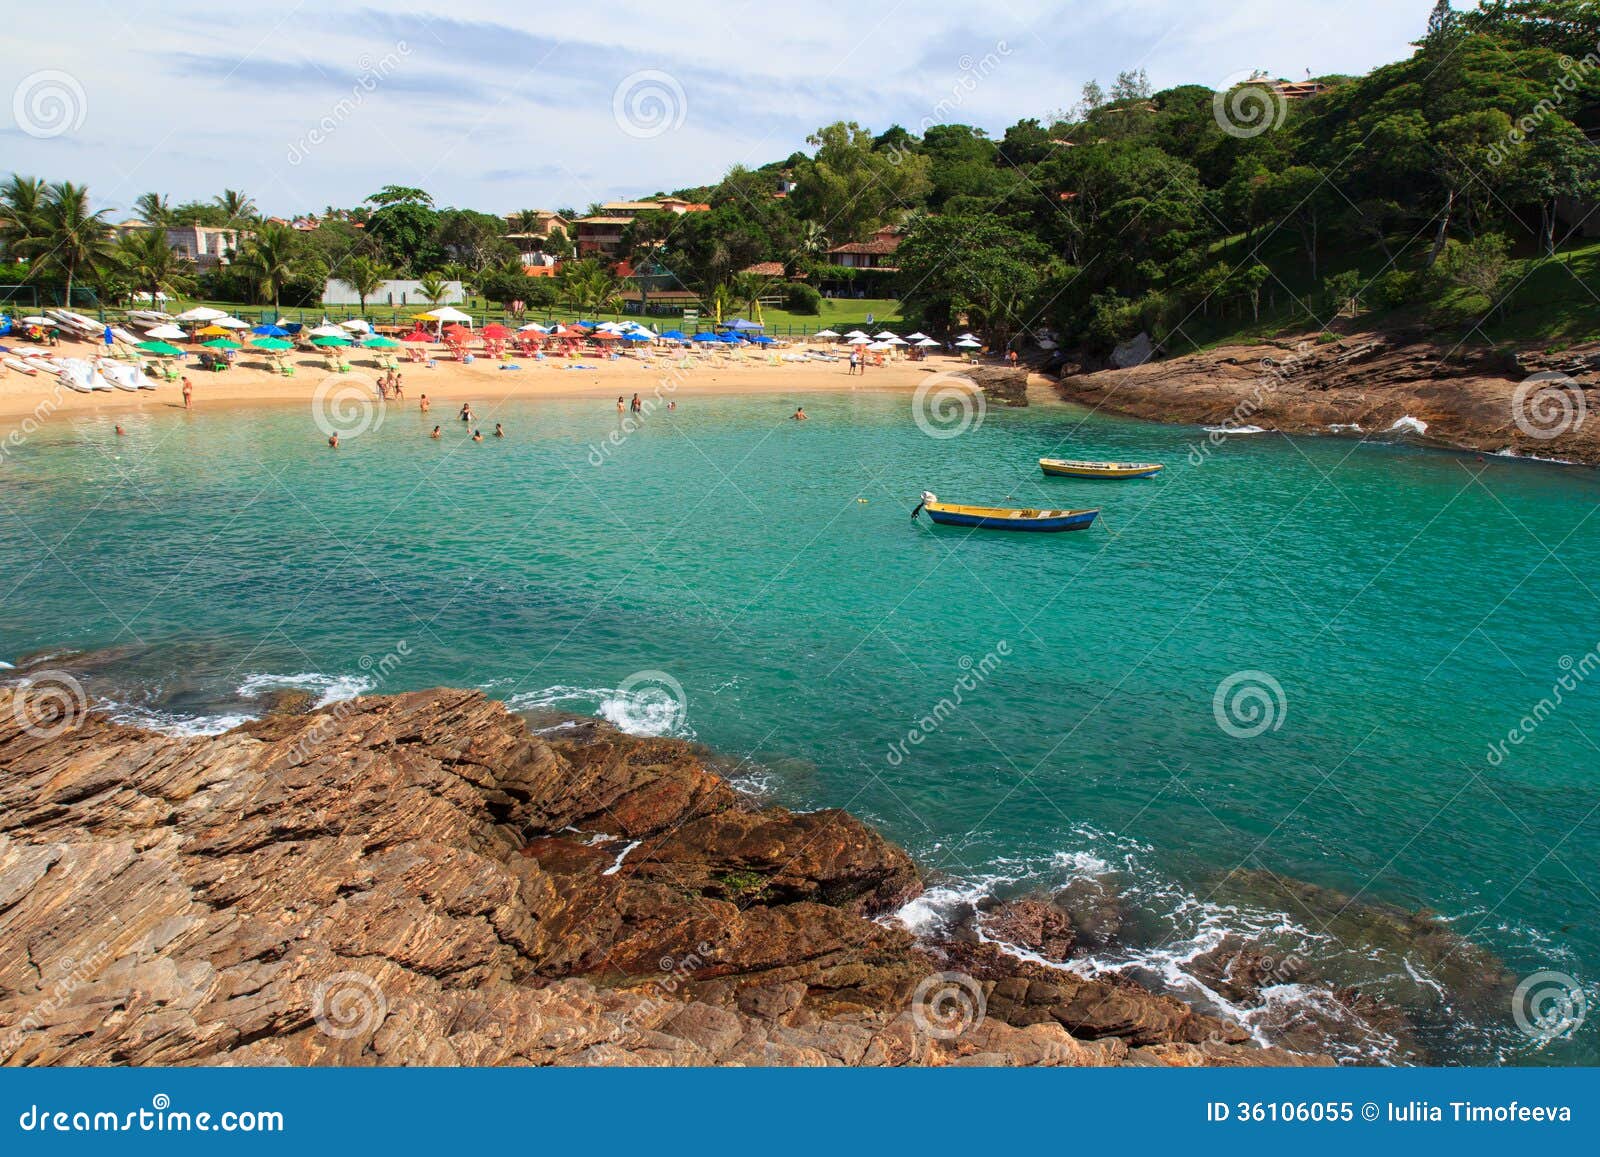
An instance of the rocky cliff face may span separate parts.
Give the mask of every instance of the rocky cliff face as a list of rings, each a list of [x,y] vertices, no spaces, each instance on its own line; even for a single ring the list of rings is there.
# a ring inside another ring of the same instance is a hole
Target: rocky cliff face
[[[1292,433],[1341,433],[1351,436],[1381,435],[1405,416],[1426,422],[1428,438],[1445,445],[1491,453],[1509,449],[1515,453],[1600,465],[1600,419],[1589,414],[1600,408],[1600,344],[1551,353],[1441,347],[1417,332],[1350,334],[1326,345],[1309,338],[1229,347],[1118,369],[1084,373],[1069,365],[1058,385],[1064,397],[1113,412],[1154,420],[1238,427],[1250,425]],[[1528,382],[1536,374],[1550,375],[1551,380]]]
[[[441,690],[351,701],[314,714],[270,717],[216,737],[174,739],[88,717],[42,726],[30,692],[0,688],[0,939],[0,1058],[9,1064],[1053,1064],[1058,1065],[1298,1063],[1302,1058],[1247,1044],[1244,1032],[1125,982],[1089,981],[1012,959],[983,944],[921,945],[885,916],[921,888],[906,854],[845,812],[793,813],[744,801],[684,742],[628,738],[599,723],[579,722],[542,736],[481,694]],[[1073,934],[1057,922],[1039,932],[1058,941]]]

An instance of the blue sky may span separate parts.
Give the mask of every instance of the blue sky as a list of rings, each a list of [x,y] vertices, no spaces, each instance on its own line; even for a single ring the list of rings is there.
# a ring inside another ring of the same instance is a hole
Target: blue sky
[[[1119,69],[1144,67],[1157,89],[1180,83],[1221,84],[1257,68],[1288,77],[1365,70],[1408,54],[1433,0],[1159,0],[954,3],[835,2],[716,4],[509,5],[502,2],[232,5],[218,18],[191,4],[59,1],[9,12],[0,63],[0,170],[89,183],[98,204],[122,210],[142,191],[156,190],[182,200],[241,187],[267,212],[280,214],[353,204],[386,183],[425,186],[439,203],[496,211],[586,204],[714,180],[735,163],[760,164],[802,149],[808,132],[832,120],[855,119],[877,131],[895,122],[966,121],[998,133],[1016,120],[1072,105],[1086,79],[1108,85]]]

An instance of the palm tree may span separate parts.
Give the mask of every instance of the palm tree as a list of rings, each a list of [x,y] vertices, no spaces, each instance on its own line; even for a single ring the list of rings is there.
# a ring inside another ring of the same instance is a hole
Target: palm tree
[[[102,219],[107,210],[91,211],[88,189],[66,181],[49,186],[42,210],[36,241],[28,242],[40,255],[40,264],[64,273],[66,293],[65,302],[70,309],[74,282],[80,271],[115,260],[111,227]]]
[[[256,206],[252,199],[243,192],[225,188],[223,193],[214,198],[214,202],[226,215],[228,225],[234,227],[250,222],[256,214]]]
[[[177,295],[189,289],[191,278],[188,271],[191,263],[179,257],[168,243],[164,232],[157,227],[128,233],[119,239],[117,246],[118,263],[140,290],[149,294],[153,305],[162,293]]]
[[[48,191],[44,181],[15,174],[0,190],[0,240],[12,256],[29,256],[30,245],[37,241]]]
[[[262,288],[270,288],[275,311],[280,307],[282,287],[298,272],[297,236],[293,230],[284,225],[265,225],[257,233],[254,238],[246,243],[240,262]]]
[[[358,255],[348,259],[344,264],[341,273],[342,278],[358,293],[361,313],[365,314],[365,302],[368,296],[376,292],[383,282],[389,279],[391,272],[388,266],[380,260],[366,255]]]
[[[512,232],[527,234],[532,234],[538,232],[540,220],[538,212],[530,209],[524,209],[512,215],[511,222],[513,226]]]
[[[133,206],[140,219],[148,224],[159,228],[169,225],[172,220],[172,209],[166,197],[155,192],[147,192],[136,198]]]
[[[418,280],[419,291],[431,306],[437,306],[448,293],[448,287],[444,279],[438,273],[429,273]]]
[[[730,288],[738,304],[751,319],[760,322],[762,318],[762,309],[760,299],[769,287],[769,280],[757,274],[747,273],[739,273],[730,284]]]
[[[729,283],[720,283],[715,286],[706,300],[713,313],[715,321],[720,324],[723,320],[725,314],[734,311],[738,304],[738,296]]]

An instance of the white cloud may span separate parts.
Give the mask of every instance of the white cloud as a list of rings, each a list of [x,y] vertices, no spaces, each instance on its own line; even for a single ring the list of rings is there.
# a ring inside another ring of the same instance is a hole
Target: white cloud
[[[879,131],[895,121],[915,128],[925,117],[968,121],[997,133],[1018,119],[1072,104],[1084,80],[1144,66],[1157,88],[1183,83],[1211,84],[1257,66],[1282,76],[1362,71],[1405,55],[1424,24],[1432,0],[1157,0],[961,3],[820,2],[707,5],[703,19],[684,7],[620,1],[582,18],[478,0],[454,2],[444,14],[410,0],[388,0],[380,6],[235,6],[226,20],[208,21],[185,4],[59,2],[8,13],[8,50],[0,60],[0,97],[40,69],[64,69],[81,83],[86,106],[80,128],[45,140],[20,132],[7,108],[0,130],[6,166],[34,175],[87,182],[101,202],[121,208],[146,189],[203,198],[225,186],[248,189],[266,211],[287,212],[355,202],[385,183],[421,184],[441,202],[494,210],[567,205],[712,181],[734,163],[761,164],[803,147],[807,132],[833,119],[855,119]],[[641,71],[667,73],[681,93],[681,123],[655,136],[622,131],[613,114],[613,95],[624,78]]]

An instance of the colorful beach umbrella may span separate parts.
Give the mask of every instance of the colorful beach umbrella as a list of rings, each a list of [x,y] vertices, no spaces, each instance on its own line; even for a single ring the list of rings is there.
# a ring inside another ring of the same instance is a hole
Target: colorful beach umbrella
[[[419,330],[402,336],[401,341],[405,343],[414,344],[425,344],[433,342],[432,336]]]
[[[373,336],[365,340],[364,344],[366,348],[383,349],[388,349],[397,348],[400,343],[394,339],[384,336]]]
[[[226,338],[217,338],[210,341],[203,343],[203,348],[218,350],[237,350],[243,347],[238,343]]]
[[[252,342],[253,347],[261,350],[273,352],[286,352],[294,349],[294,344],[281,338],[273,337],[265,337]]]
[[[255,326],[251,331],[257,335],[272,338],[280,338],[287,337],[290,332],[278,326],[270,323]]]
[[[324,348],[333,348],[346,347],[352,344],[350,339],[341,336],[323,335],[311,339],[312,345]]]
[[[211,324],[197,331],[197,335],[216,336],[227,337],[231,331],[227,328],[216,324]]]
[[[183,354],[182,350],[162,341],[146,341],[137,344],[135,348],[144,353],[159,357],[179,357]]]
[[[503,325],[498,323],[492,323],[482,328],[480,332],[483,337],[494,339],[501,339],[510,336],[511,331]]]

